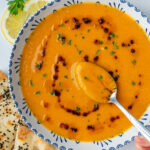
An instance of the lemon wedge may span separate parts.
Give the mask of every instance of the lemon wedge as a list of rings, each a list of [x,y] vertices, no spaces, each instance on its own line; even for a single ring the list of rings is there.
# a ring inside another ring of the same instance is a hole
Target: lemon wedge
[[[44,6],[46,3],[47,5],[47,1],[39,1],[36,3],[31,4],[28,10],[29,15],[30,14],[33,14],[38,10]]]
[[[5,11],[2,17],[1,24],[1,30],[5,38],[12,44],[13,44],[19,32],[28,18],[32,15],[38,10],[50,1],[52,0],[27,0],[25,4],[24,10],[22,11],[18,11],[20,12],[16,15],[11,15],[8,10],[8,9]]]

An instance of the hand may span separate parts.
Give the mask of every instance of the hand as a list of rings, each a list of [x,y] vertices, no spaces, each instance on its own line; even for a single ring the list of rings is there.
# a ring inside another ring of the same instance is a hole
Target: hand
[[[136,150],[150,150],[150,142],[149,142],[142,136],[139,136],[135,137],[135,144]]]

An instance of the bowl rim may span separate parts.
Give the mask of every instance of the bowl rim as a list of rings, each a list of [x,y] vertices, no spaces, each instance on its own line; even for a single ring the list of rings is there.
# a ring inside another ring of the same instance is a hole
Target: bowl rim
[[[12,98],[16,108],[19,113],[21,117],[30,129],[37,135],[41,138],[45,140],[47,142],[53,145],[62,149],[63,150],[75,150],[75,149],[69,146],[69,149],[65,144],[65,146],[61,144],[57,143],[57,141],[54,143],[50,143],[52,142],[44,138],[44,136],[34,129],[30,123],[24,118],[27,118],[23,115],[18,106],[17,100],[15,99],[15,95],[13,90],[12,79],[12,69],[13,71],[12,64],[12,60],[14,57],[14,51],[16,50],[19,39],[22,35],[25,28],[29,22],[33,22],[32,21],[36,15],[37,17],[41,10],[42,11],[46,9],[50,6],[50,7],[52,6],[53,8],[53,4],[59,3],[59,2],[63,0],[53,0],[41,8],[34,14],[30,17],[29,18],[24,25],[18,35],[15,41],[11,54],[9,64],[8,77],[10,90]],[[141,11],[136,7],[129,2],[128,2],[125,0],[116,0],[122,4],[127,4],[127,5],[129,9],[133,8],[135,12],[135,13],[139,13],[140,15],[149,25],[150,27],[150,19]],[[109,150],[113,150],[114,149],[119,148],[125,145],[131,141],[133,141],[135,136],[132,136],[131,139],[124,141],[123,144],[118,144],[112,147],[108,147]],[[69,5],[79,3],[85,1],[83,0],[64,0],[64,4],[66,1],[68,4]],[[104,0],[94,0],[96,1],[89,0],[85,0],[87,3],[87,1],[99,3],[100,2]],[[110,3],[114,1],[115,0],[105,0],[110,2],[109,4],[110,6],[113,5]],[[76,143],[77,144],[81,143],[77,141],[72,141]],[[100,142],[102,148],[105,148],[106,147],[103,147],[101,141]],[[150,36],[150,31],[148,31],[148,36]],[[129,129],[129,130],[133,130],[133,127]],[[147,114],[147,113],[143,115],[149,116]],[[150,127],[150,125],[145,125],[148,127]],[[138,132],[138,135],[140,135],[140,132]],[[86,143],[88,142],[80,142],[82,143]],[[142,120],[141,118],[141,123],[143,123]],[[58,136],[61,138],[61,137],[59,134]],[[105,3],[104,3],[104,4],[109,5]],[[63,7],[62,5],[60,8]],[[58,134],[53,133],[56,135]],[[114,6],[112,6],[112,7],[116,7]],[[144,29],[143,26],[142,29]],[[31,30],[30,34],[32,32]],[[114,2],[113,4],[115,5]],[[68,138],[67,140],[69,141]],[[106,141],[105,139],[104,142]],[[107,145],[106,142],[105,144]],[[147,109],[149,109],[148,107]],[[51,132],[50,130],[49,132]],[[127,132],[126,130],[125,132]],[[134,133],[133,135],[135,135]],[[121,134],[120,136],[122,136]],[[114,138],[116,138],[115,136]],[[73,140],[69,140],[71,141]],[[98,143],[97,145],[99,145]],[[104,150],[106,149],[102,149]]]

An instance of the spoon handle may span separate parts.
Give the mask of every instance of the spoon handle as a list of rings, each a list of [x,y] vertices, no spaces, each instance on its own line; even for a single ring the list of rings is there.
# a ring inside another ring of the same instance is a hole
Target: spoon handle
[[[116,105],[126,116],[130,121],[141,133],[150,143],[150,131],[145,127],[133,116],[117,101],[114,101],[116,102],[112,102],[115,104],[116,104]]]

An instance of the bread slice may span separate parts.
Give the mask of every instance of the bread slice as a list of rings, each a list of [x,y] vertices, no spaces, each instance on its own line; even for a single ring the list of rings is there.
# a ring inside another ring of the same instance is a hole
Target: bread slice
[[[16,135],[17,127],[19,124],[24,125],[24,123],[20,116],[19,115],[13,103],[13,101],[10,95],[9,87],[8,82],[7,76],[2,72],[0,70],[0,150],[12,150],[14,146],[15,137]]]
[[[61,150],[49,144],[40,138],[36,135],[28,128],[24,126],[18,126],[17,133],[16,137],[15,142],[14,150]]]

